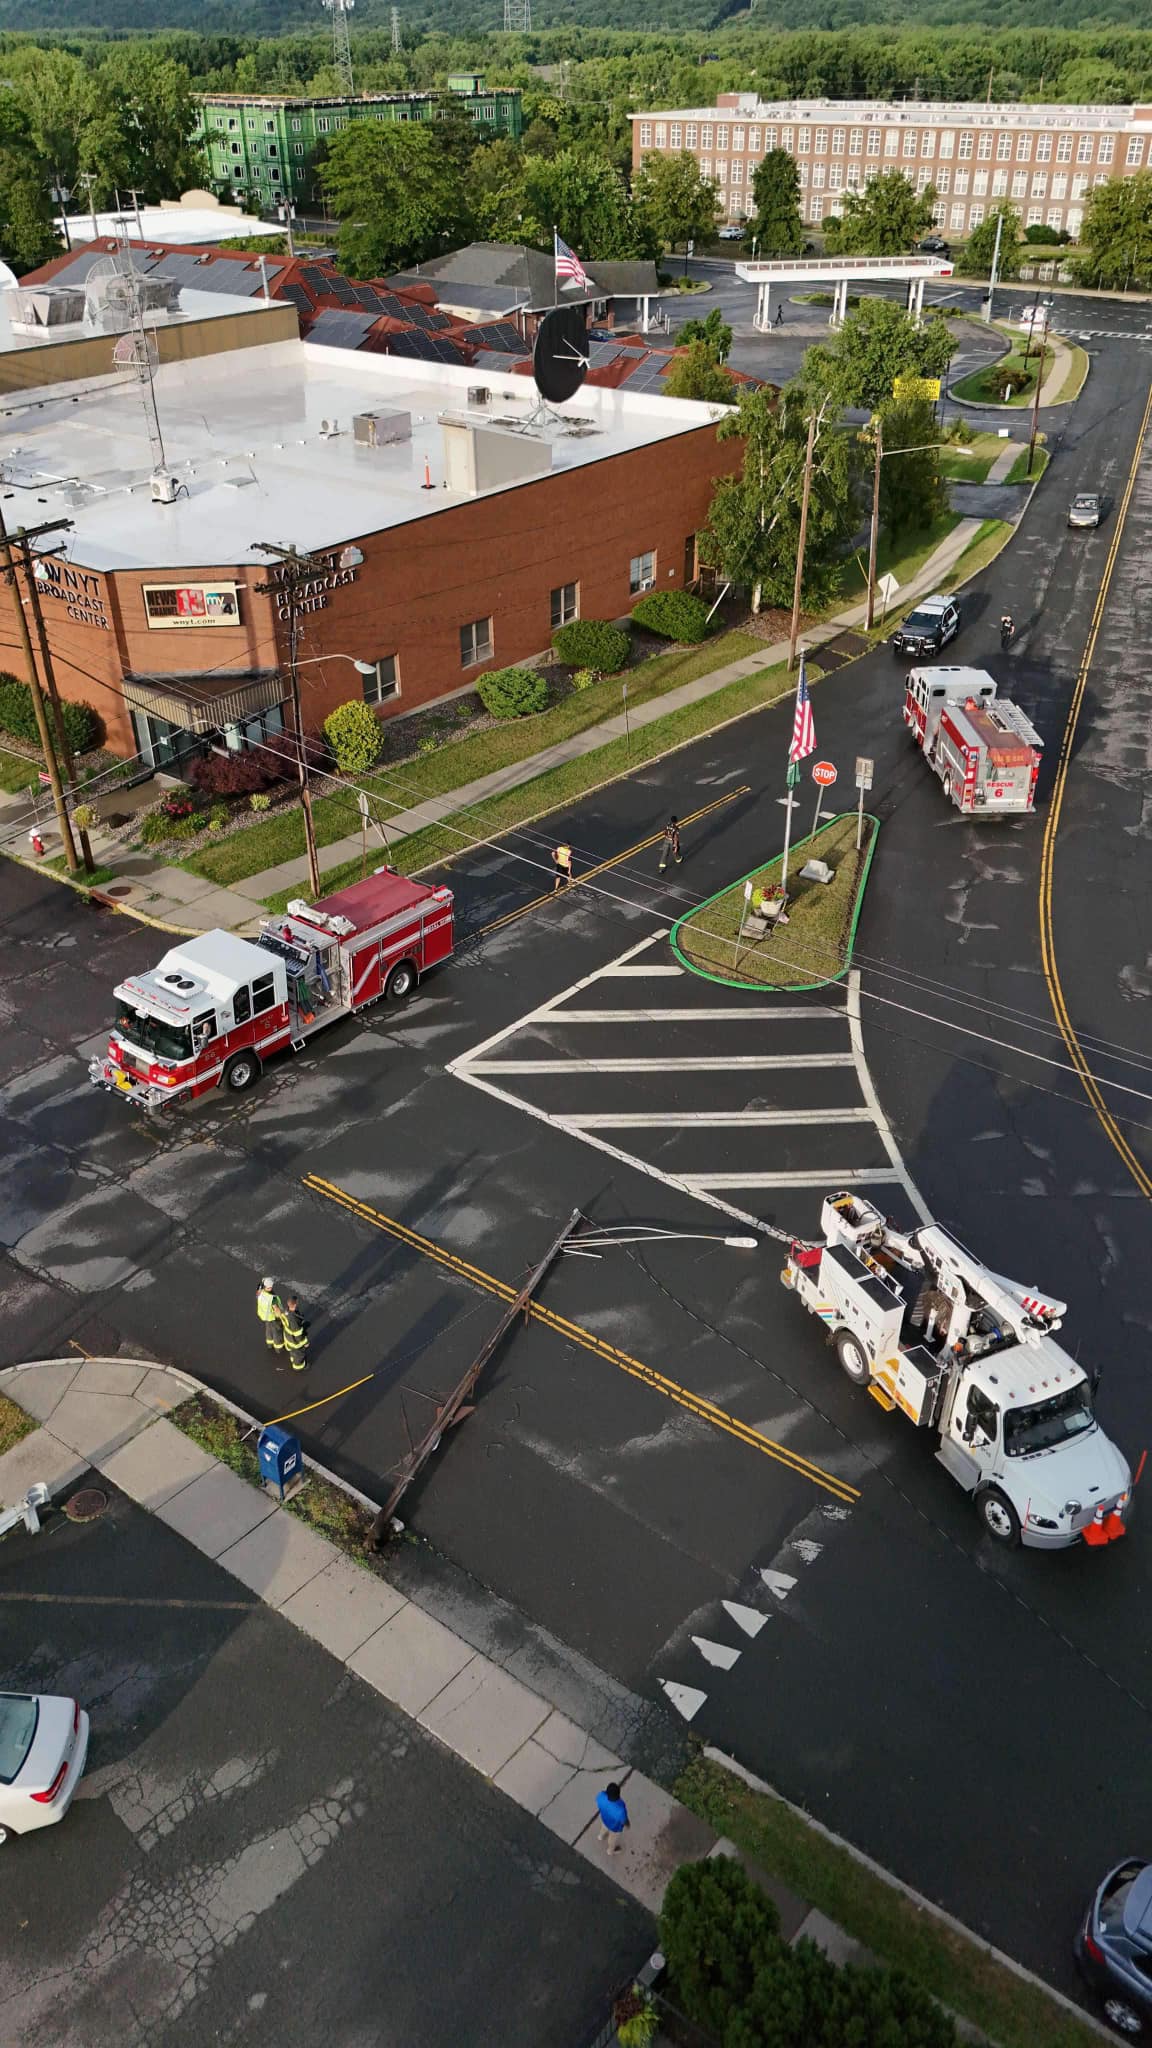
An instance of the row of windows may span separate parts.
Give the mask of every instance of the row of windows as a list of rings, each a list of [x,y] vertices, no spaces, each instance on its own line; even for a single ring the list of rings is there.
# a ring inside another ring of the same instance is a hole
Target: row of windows
[[[983,223],[986,213],[984,204],[950,203],[942,198],[934,208],[934,222],[937,227],[947,227],[956,234],[970,232]],[[1073,236],[1079,232],[1083,217],[1082,207],[1072,206],[1066,211],[1062,206],[1044,206],[1032,205],[1023,213],[1024,225],[1045,225],[1055,230],[1066,228]],[[838,210],[838,200],[834,192],[827,195],[815,197],[805,202],[804,218],[811,225],[819,225],[821,221]],[[752,208],[742,200],[732,210],[739,218],[748,218]]]
[[[494,651],[493,621],[488,617],[464,624],[459,629],[460,658],[461,668],[468,668],[492,659]],[[580,589],[578,582],[569,582],[550,591],[550,625],[552,632],[579,617]],[[653,589],[656,581],[657,554],[654,549],[631,558],[629,565],[629,591],[634,597]],[[398,679],[391,695],[399,691]],[[382,701],[377,697],[368,701]]]
[[[1043,162],[1072,163],[1074,142],[1076,163],[1110,165],[1115,160],[1115,135],[1020,134],[946,130],[813,128],[731,128],[723,124],[640,123],[640,148],[662,147],[745,152],[756,155],[780,147],[794,154],[880,156],[882,134],[884,157],[914,159],[918,156],[981,161],[995,161],[1032,161]],[[1124,166],[1135,169],[1144,163],[1145,137],[1135,136],[1128,139]]]

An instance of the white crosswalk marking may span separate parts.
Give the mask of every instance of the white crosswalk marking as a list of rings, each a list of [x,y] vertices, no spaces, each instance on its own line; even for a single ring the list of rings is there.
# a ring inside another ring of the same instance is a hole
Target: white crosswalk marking
[[[768,1568],[761,1568],[760,1576],[770,1592],[779,1600],[785,1600],[797,1583],[796,1577]]]
[[[680,1129],[684,1128],[797,1127],[820,1124],[871,1123],[874,1119],[866,1107],[847,1106],[838,1108],[806,1110],[747,1110],[727,1112],[700,1111],[640,1113],[582,1113],[558,1115],[556,1120],[566,1128],[577,1130],[604,1128],[657,1128]]]
[[[628,1058],[533,1060],[468,1060],[467,1065],[471,1073],[535,1074],[728,1072],[733,1069],[779,1070],[805,1068],[850,1067],[855,1063],[851,1053],[826,1055],[800,1055],[794,1056],[750,1055],[662,1058]],[[455,1062],[452,1069],[457,1072],[464,1062]]]
[[[699,1689],[672,1681],[660,1679],[659,1683],[669,1701],[687,1721],[691,1721],[707,1700],[707,1694]]]
[[[706,1662],[719,1668],[727,1670],[732,1668],[738,1660],[741,1654],[740,1650],[694,1634],[691,1638],[694,1645]]]
[[[724,1599],[721,1604],[731,1619],[748,1635],[754,1638],[767,1623],[770,1617],[740,1603]]]

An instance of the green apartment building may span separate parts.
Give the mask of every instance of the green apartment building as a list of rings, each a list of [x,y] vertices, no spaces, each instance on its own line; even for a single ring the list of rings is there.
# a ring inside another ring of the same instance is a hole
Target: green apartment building
[[[415,92],[406,94],[368,94],[351,97],[293,97],[210,94],[202,96],[196,137],[208,157],[210,186],[217,195],[268,213],[287,198],[303,213],[322,207],[323,197],[317,173],[317,159],[328,137],[354,120],[421,121],[433,120],[442,95]],[[486,90],[480,74],[450,74],[447,88],[462,100],[484,137],[506,136],[518,140],[522,126],[520,91],[506,88]]]

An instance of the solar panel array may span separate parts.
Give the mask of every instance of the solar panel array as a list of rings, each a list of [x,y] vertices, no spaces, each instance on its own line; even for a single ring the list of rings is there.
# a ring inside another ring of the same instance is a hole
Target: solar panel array
[[[626,380],[626,388],[631,391],[658,390],[661,380],[670,368],[674,357],[662,354],[649,354],[646,360],[640,361]]]
[[[531,352],[530,345],[512,323],[499,322],[486,325],[468,327],[467,340],[486,352],[512,356],[526,356]]]
[[[476,370],[486,370],[506,376],[512,373],[513,360],[506,352],[482,348],[476,352],[472,366]]]
[[[370,312],[341,308],[325,308],[316,318],[310,330],[308,340],[323,345],[354,349],[360,347],[368,331],[375,323],[376,315]]]
[[[456,344],[437,335],[416,331],[389,333],[386,338],[386,352],[394,356],[459,365],[467,364],[466,352]]]

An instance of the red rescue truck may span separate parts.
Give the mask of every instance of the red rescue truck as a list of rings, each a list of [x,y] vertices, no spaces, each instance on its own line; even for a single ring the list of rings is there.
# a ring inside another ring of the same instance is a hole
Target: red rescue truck
[[[127,979],[116,988],[117,1014],[106,1055],[89,1063],[90,1079],[150,1110],[176,1097],[192,1098],[221,1087],[238,1092],[253,1085],[271,1054],[301,1046],[317,1031],[383,997],[398,1002],[407,997],[426,971],[450,957],[454,948],[453,895],[447,887],[430,887],[387,868],[312,905],[294,900],[284,915],[265,919],[254,941],[218,929],[191,937],[169,951],[152,971]]]
[[[946,795],[966,815],[1020,814],[1033,811],[1043,740],[1023,711],[1010,700],[998,697],[996,682],[986,672],[964,667],[939,667],[911,670],[907,682],[903,717],[913,739],[941,781]]]

